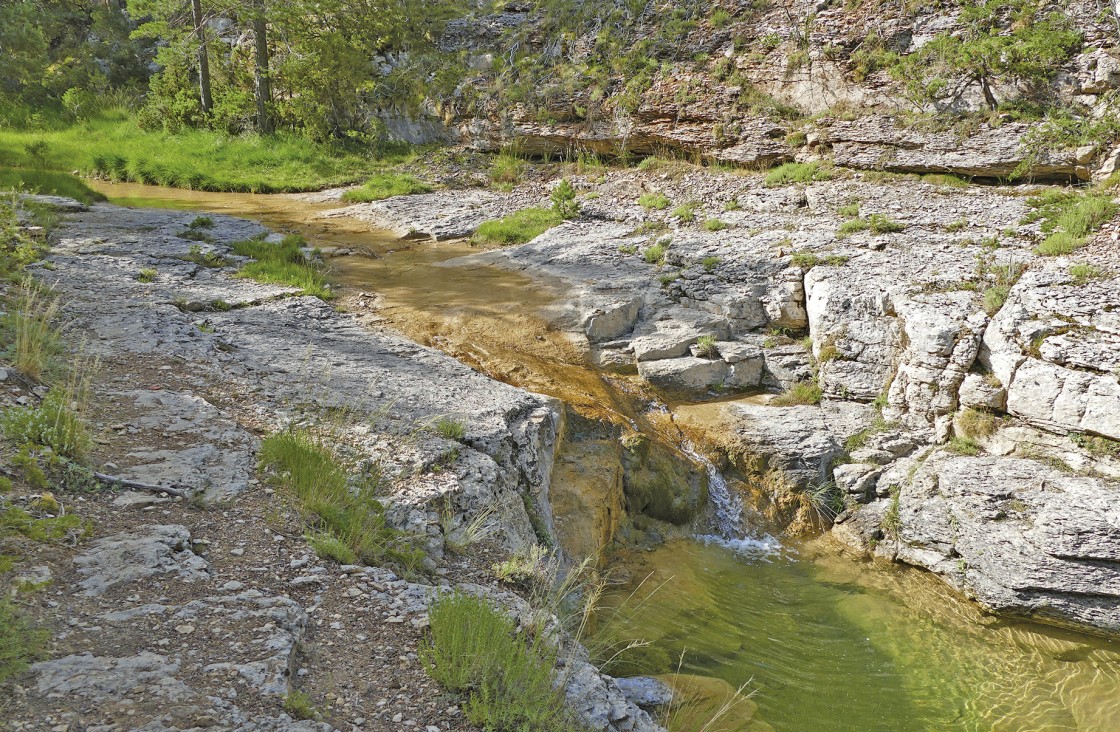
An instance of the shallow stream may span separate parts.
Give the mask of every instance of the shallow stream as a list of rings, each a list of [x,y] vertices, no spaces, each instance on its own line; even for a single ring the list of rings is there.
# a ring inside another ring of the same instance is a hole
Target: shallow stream
[[[651,551],[621,551],[611,561],[626,580],[607,595],[600,621],[603,638],[640,638],[651,643],[621,660],[642,673],[699,675],[753,692],[752,704],[737,706],[724,722],[707,729],[800,732],[853,730],[1120,731],[1120,644],[1033,624],[1000,622],[986,617],[927,573],[844,557],[826,537],[811,544],[757,545],[738,551],[719,545],[679,539]],[[498,379],[563,399],[583,416],[636,426],[643,431],[664,431],[666,420],[643,418],[649,395],[636,381],[601,374],[588,365],[579,346],[551,327],[540,312],[563,291],[520,273],[483,265],[447,266],[448,261],[475,251],[464,243],[405,243],[351,219],[321,217],[337,205],[294,196],[204,193],[135,185],[97,183],[95,187],[117,204],[187,209],[255,218],[273,229],[303,233],[313,245],[352,249],[366,255],[333,258],[332,265],[340,283],[375,294],[374,311],[386,326],[443,351]]]

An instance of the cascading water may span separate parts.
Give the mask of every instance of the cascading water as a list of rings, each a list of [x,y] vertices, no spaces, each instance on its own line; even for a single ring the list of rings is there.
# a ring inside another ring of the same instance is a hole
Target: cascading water
[[[706,543],[716,543],[740,553],[763,554],[775,553],[781,549],[781,543],[771,535],[752,536],[743,525],[743,505],[740,497],[732,493],[722,473],[714,463],[695,450],[691,444],[685,444],[684,449],[685,454],[705,467],[707,473],[709,500],[712,504],[716,534],[697,535],[697,539]]]

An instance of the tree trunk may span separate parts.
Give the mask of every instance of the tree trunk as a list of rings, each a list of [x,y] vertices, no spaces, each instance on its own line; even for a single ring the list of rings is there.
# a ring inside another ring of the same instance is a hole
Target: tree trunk
[[[255,64],[254,71],[258,129],[261,134],[268,134],[272,132],[272,123],[268,108],[271,98],[266,20],[263,5],[263,0],[254,0],[254,9],[252,23],[254,38]]]
[[[996,111],[998,107],[998,103],[991,89],[987,76],[980,76],[978,79],[985,100],[992,112]]]
[[[194,27],[194,31],[199,44],[198,62],[201,109],[205,115],[209,115],[212,108],[211,85],[204,22],[201,6],[201,0],[191,0],[191,4]]]

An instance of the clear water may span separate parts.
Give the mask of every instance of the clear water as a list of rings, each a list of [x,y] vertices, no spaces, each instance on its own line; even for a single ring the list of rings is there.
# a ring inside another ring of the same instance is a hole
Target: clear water
[[[705,729],[793,732],[894,732],[956,730],[1004,732],[1120,732],[1120,644],[1035,625],[994,622],[954,596],[939,580],[919,571],[863,563],[837,556],[836,547],[784,549],[771,536],[743,537],[735,495],[727,492],[721,518],[724,536],[671,543],[651,552],[631,552],[616,559],[636,581],[605,597],[599,632],[607,639],[647,639],[667,662],[644,673],[673,672],[682,653],[681,673],[717,679],[753,692],[752,703],[735,708],[734,719]],[[339,273],[344,282],[373,284],[384,299],[382,311],[409,310],[389,319],[411,337],[445,347],[470,364],[469,350],[454,347],[458,338],[486,344],[491,354],[512,338],[515,344],[500,367],[521,370],[517,382],[561,398],[599,403],[606,399],[597,376],[573,356],[568,364],[555,347],[528,354],[537,320],[514,326],[493,309],[507,306],[524,315],[527,281],[506,273],[438,266],[453,253],[425,249],[402,256],[396,253],[379,259],[346,258]],[[191,209],[253,217],[278,228],[300,230],[317,243],[362,247],[386,255],[398,244],[354,221],[314,218],[333,204],[313,204],[288,197],[194,192],[125,185],[97,184],[115,203]],[[468,318],[448,307],[449,300],[470,305]],[[496,323],[489,331],[479,331],[478,323]]]
[[[717,544],[681,541],[622,560],[634,578],[648,577],[638,589],[622,588],[606,600],[603,616],[608,637],[636,637],[648,641],[675,665],[683,653],[680,673],[717,677],[736,687],[746,684],[758,706],[757,718],[780,732],[897,732],[909,730],[1087,730],[1120,730],[1120,645],[1036,625],[998,623],[979,614],[972,606],[951,596],[937,580],[917,571],[870,566],[824,554],[818,559],[770,551],[735,552]],[[649,673],[668,673],[676,668],[646,668]]]

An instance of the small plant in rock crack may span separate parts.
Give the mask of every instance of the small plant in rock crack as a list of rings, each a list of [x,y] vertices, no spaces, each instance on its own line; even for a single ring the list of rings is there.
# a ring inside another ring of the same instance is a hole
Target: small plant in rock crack
[[[707,334],[699,337],[696,343],[696,353],[698,357],[714,359],[720,355],[716,345],[717,340],[715,335]]]
[[[720,263],[720,258],[715,256],[708,256],[701,259],[701,264],[707,273],[713,272]]]
[[[660,265],[664,264],[667,246],[659,242],[647,248],[643,252],[643,258],[647,263]]]
[[[446,416],[438,419],[434,425],[435,431],[442,437],[449,440],[460,441],[466,436],[466,426],[462,420]]]
[[[153,268],[145,268],[140,270],[136,278],[140,283],[151,283],[157,278],[158,274],[157,270]]]
[[[649,210],[663,210],[668,208],[670,204],[669,198],[661,193],[649,193],[641,195],[638,199],[638,204],[643,208]]]
[[[209,268],[219,268],[227,265],[231,262],[221,255],[214,251],[203,252],[201,245],[195,244],[189,248],[187,255],[183,256],[183,259]]]
[[[283,699],[283,707],[286,712],[294,718],[298,720],[317,720],[320,716],[314,706],[310,695],[301,690],[293,690]]]
[[[193,230],[213,228],[214,224],[213,220],[208,216],[196,216],[188,225],[188,229]]]

